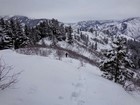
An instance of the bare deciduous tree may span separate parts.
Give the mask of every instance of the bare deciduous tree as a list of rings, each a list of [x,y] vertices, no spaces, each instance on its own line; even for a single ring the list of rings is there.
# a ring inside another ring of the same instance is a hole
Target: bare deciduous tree
[[[64,55],[64,52],[63,51],[58,49],[56,52],[56,56],[57,55],[59,60],[61,60]]]
[[[12,73],[13,71],[13,67],[11,66],[6,65],[4,61],[3,62],[1,58],[0,61],[0,90],[3,90],[9,87],[17,82],[17,79],[19,75],[21,72],[17,73]]]

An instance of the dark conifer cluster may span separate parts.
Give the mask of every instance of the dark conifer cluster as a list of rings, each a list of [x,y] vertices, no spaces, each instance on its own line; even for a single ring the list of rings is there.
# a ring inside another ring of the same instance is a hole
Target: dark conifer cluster
[[[4,20],[2,17],[0,20],[0,49],[12,48],[17,49],[23,47],[27,45],[34,45],[40,40],[43,38],[50,38],[48,39],[52,40],[53,44],[55,44],[59,41],[66,41],[70,44],[74,43],[73,42],[72,34],[72,30],[71,26],[68,26],[66,27],[61,23],[57,20],[55,19],[47,20],[47,19],[42,22],[34,27],[29,26],[25,24],[25,25],[22,24],[17,20],[12,19],[8,20]]]
[[[135,72],[129,69],[131,68],[135,68],[135,66],[131,60],[128,54],[128,50],[126,44],[126,39],[121,37],[116,37],[118,38],[114,39],[112,46],[112,49],[108,50],[104,52],[105,60],[102,61],[100,66],[101,70],[102,72],[103,70],[103,74],[102,76],[110,80],[112,80],[117,83],[121,84],[125,85],[123,84],[127,81],[130,81],[134,76]]]

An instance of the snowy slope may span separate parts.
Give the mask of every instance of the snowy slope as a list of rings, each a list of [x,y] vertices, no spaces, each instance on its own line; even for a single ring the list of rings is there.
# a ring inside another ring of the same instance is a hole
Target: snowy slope
[[[81,63],[79,61],[68,58],[63,58],[62,61],[51,59],[48,57],[33,56],[17,54],[17,53],[10,50],[3,50],[5,51],[0,51],[0,55],[8,65],[12,65],[15,67],[15,71],[19,71],[23,70],[23,72],[20,76],[19,81],[15,86],[0,92],[0,105],[140,105],[140,97],[133,95],[129,94],[126,92],[124,90],[120,85],[115,84],[112,82],[101,77],[101,73],[97,67],[92,66],[88,64],[83,64],[85,65],[81,67]]]
[[[105,33],[112,35],[118,35],[123,34],[130,37],[135,38],[135,39],[140,38],[140,17],[134,17],[136,18],[131,18],[120,20],[95,20],[83,21],[73,24],[71,24],[75,30],[76,29],[79,28],[83,30],[88,30],[92,28],[93,28],[93,30],[105,32],[103,33],[107,34]]]

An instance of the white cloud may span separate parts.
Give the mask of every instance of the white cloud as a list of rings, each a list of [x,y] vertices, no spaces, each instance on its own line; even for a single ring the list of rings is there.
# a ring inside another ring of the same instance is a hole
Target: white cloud
[[[120,19],[130,17],[135,17],[140,16],[139,9],[140,11],[140,5],[139,7],[140,1],[140,0],[0,0],[0,14],[3,15],[23,15],[36,18],[56,18],[60,20],[60,21],[69,22],[73,22],[82,20],[97,19],[95,20],[102,19]]]

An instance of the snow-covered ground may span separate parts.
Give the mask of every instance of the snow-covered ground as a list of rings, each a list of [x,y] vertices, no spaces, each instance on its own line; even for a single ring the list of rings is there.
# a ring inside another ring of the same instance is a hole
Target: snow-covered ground
[[[100,70],[97,67],[86,64],[81,63],[80,61],[69,58],[63,58],[60,62],[60,60],[53,59],[52,57],[46,57],[17,54],[17,53],[10,50],[2,50],[4,51],[0,51],[0,56],[2,56],[3,60],[9,65],[13,65],[16,72],[22,71],[23,70],[22,74],[20,75],[18,83],[13,86],[10,88],[3,91],[0,91],[0,105],[140,105],[140,97],[138,94],[137,96],[133,94],[133,95],[126,92],[121,86],[103,78],[100,76],[101,74]]]

